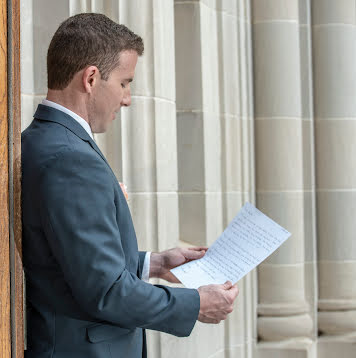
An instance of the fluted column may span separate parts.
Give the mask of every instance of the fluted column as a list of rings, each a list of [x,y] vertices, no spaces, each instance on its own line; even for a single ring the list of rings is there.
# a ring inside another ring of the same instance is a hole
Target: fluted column
[[[179,223],[181,240],[197,245],[209,245],[217,236],[222,228],[222,211],[221,180],[219,166],[220,162],[221,148],[220,138],[221,124],[219,116],[219,76],[218,57],[211,54],[217,52],[217,28],[216,9],[213,4],[206,1],[175,1],[174,11],[175,19],[175,48],[176,62],[177,120],[178,172],[179,202],[180,219]],[[170,350],[170,355],[177,357],[183,356],[194,357],[199,355],[208,357],[219,351],[224,351],[224,325],[203,325],[198,323],[193,335],[186,340],[185,345],[174,345],[174,350]],[[197,345],[197,341],[206,343]]]
[[[218,9],[217,24],[219,63],[219,83],[221,130],[221,149],[222,207],[223,227],[227,225],[246,201],[255,203],[254,172],[253,109],[252,83],[251,34],[250,1],[223,2]],[[256,319],[256,306],[255,273],[253,272],[238,283],[240,294],[233,313],[229,317],[225,324],[225,357],[252,357],[256,339],[255,323]]]
[[[356,247],[355,243],[356,191],[355,141],[356,133],[356,44],[355,40],[356,32],[356,0],[336,2],[315,0],[313,4],[313,37],[315,93],[317,190],[318,226],[319,278],[319,330],[321,335],[319,343],[319,357],[327,358],[336,356],[351,357],[355,352],[356,326],[355,322],[356,312]]]
[[[259,267],[258,274],[259,299],[258,312],[258,334],[261,340],[259,356],[264,357],[275,354],[284,357],[290,356],[294,348],[289,349],[282,343],[286,340],[294,338],[299,351],[305,352],[305,357],[312,357],[312,339],[316,335],[315,312],[315,233],[313,151],[312,98],[311,92],[312,88],[311,76],[307,70],[311,63],[310,46],[309,1],[290,1],[254,0],[253,5],[253,18],[255,122],[257,207],[292,232],[291,238]],[[276,343],[262,344],[267,341]]]
[[[247,97],[251,83],[249,20],[249,10],[248,1],[175,1],[175,30],[176,52],[178,171],[180,221],[180,239],[195,245],[210,245],[235,215],[246,199],[254,202],[253,193],[254,182],[253,173],[252,97]],[[234,312],[225,324],[214,326],[206,326],[200,325],[188,342],[176,356],[192,357],[197,356],[206,357],[218,354],[228,357],[248,357],[252,356],[254,311],[253,276],[249,276],[239,283],[241,293]],[[197,341],[206,343],[197,345]]]

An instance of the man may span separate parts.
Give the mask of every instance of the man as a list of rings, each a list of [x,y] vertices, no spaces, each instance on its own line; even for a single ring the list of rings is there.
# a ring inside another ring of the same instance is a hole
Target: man
[[[27,276],[27,291],[28,347],[25,356],[39,358],[146,357],[145,329],[152,329],[180,336],[188,336],[197,320],[208,323],[217,323],[226,318],[238,293],[237,287],[230,284],[202,286],[198,290],[152,285],[144,281],[142,276],[159,277],[172,282],[178,282],[168,270],[188,261],[202,257],[207,248],[175,249],[153,254],[138,251],[136,237],[125,197],[108,163],[93,140],[93,133],[105,132],[121,106],[130,106],[130,87],[138,58],[143,52],[143,40],[124,26],[115,23],[102,14],[80,14],[63,21],[50,43],[47,58],[48,86],[47,98],[38,108],[31,124],[22,134],[23,196],[23,251],[24,265]]]

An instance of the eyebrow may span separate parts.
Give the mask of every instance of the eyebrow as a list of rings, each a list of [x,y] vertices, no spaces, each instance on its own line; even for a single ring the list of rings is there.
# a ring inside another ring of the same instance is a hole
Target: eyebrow
[[[133,81],[133,78],[127,78],[129,79],[124,79],[124,81],[130,82],[129,83]]]

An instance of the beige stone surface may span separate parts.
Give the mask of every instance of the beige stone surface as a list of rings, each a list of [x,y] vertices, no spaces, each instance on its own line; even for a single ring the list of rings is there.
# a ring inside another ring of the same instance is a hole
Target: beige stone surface
[[[332,358],[336,357],[349,358],[353,358],[355,355],[355,337],[336,338],[332,337],[326,337],[318,341],[318,358]]]
[[[25,129],[29,126],[33,119],[33,115],[35,112],[37,107],[42,101],[45,97],[45,95],[37,95],[39,96],[30,95],[22,93],[21,96],[21,130]]]
[[[154,26],[153,21],[153,7],[151,1],[127,0],[120,0],[119,5],[119,21],[127,26],[143,38],[145,49],[144,55],[138,63],[135,75],[136,79],[132,85],[132,94],[135,95],[154,96],[155,85],[154,78],[155,69],[154,54],[154,41],[153,30]],[[140,12],[140,21],[137,21],[137,13]]]
[[[312,48],[311,29],[309,26],[301,25],[299,27],[300,67],[301,93],[301,115],[303,119],[308,120],[312,119],[314,106],[312,93],[314,92],[312,86],[313,82],[312,55],[311,46]],[[300,4],[309,1],[307,0],[302,0]],[[306,16],[310,15],[307,12]]]
[[[202,67],[200,29],[200,7],[199,2],[181,2],[175,3],[174,9],[175,37],[175,53],[176,73],[179,74],[176,78],[176,97],[177,109],[182,110],[202,110],[203,101],[201,89],[202,83]]]
[[[355,133],[356,135],[356,120],[351,119],[345,120],[341,119],[322,120],[317,121],[315,129],[316,137],[316,164],[318,173],[317,178],[317,185],[321,190],[326,189],[354,189],[356,186],[356,171],[354,159],[356,152]]]
[[[258,321],[258,333],[260,338],[265,341],[281,341],[286,339],[302,337],[308,337],[312,336],[313,328],[313,323],[311,317],[306,314],[301,315],[292,315],[285,317],[278,316],[270,317],[260,317]]]
[[[356,192],[352,191],[321,191],[317,193],[318,221],[318,246],[319,260],[324,261],[343,261],[356,260],[355,233],[354,228],[356,208],[355,199]]]
[[[264,305],[265,309],[260,313],[268,314],[268,310],[266,308],[268,304],[277,304],[277,308],[279,305],[280,314],[287,315],[283,311],[282,304],[286,305],[290,309],[286,311],[291,313],[291,307],[296,307],[295,310],[298,314],[300,311],[305,312],[306,306],[304,299],[304,268],[302,264],[297,264],[293,265],[289,264],[286,265],[280,264],[281,265],[261,264],[258,270],[258,284],[260,303]],[[273,311],[273,306],[271,308]]]
[[[317,118],[356,118],[356,104],[354,100],[354,94],[356,90],[356,69],[354,65],[356,58],[355,27],[348,25],[341,25],[335,26],[331,25],[319,27],[315,26],[313,30],[313,44],[314,78],[315,89],[314,93],[315,103],[315,114]]]
[[[303,166],[302,153],[302,121],[295,119],[269,119],[259,119],[255,121],[256,170],[257,172],[256,185],[259,191],[274,190],[301,190],[303,187],[303,181],[302,170]],[[289,149],[294,147],[294,151]]]
[[[312,358],[316,357],[316,351],[314,342],[310,339],[292,339],[279,342],[268,342],[259,344],[259,345],[256,351],[256,358],[284,358],[288,357],[297,358]]]
[[[241,122],[238,118],[225,115],[220,118],[221,152],[221,171],[220,178],[223,191],[242,191],[242,181],[241,172],[242,174],[243,149],[241,144],[242,138]]]
[[[324,334],[331,335],[341,335],[356,331],[356,310],[346,310],[344,311],[335,311],[337,312],[329,311],[322,311],[318,313],[319,326],[319,330]]]
[[[300,117],[302,112],[300,104],[301,100],[300,79],[299,43],[298,25],[295,23],[259,23],[253,25],[253,38],[254,74],[255,117]]]
[[[218,75],[219,77],[218,81],[220,108],[221,113],[222,113],[234,116],[238,116],[241,114],[240,101],[235,97],[240,94],[241,88],[239,88],[239,82],[241,74],[239,72],[239,66],[237,66],[239,53],[238,52],[238,41],[239,41],[237,28],[238,24],[237,18],[223,11],[217,13],[217,48],[219,67]]]
[[[183,192],[201,192],[205,189],[204,167],[205,161],[204,154],[204,127],[203,114],[201,113],[189,112],[177,112],[177,146],[178,168],[178,182],[179,190]]]
[[[313,10],[315,14],[313,19],[315,25],[343,24],[356,25],[356,9],[354,0],[340,0],[336,1],[332,0],[315,0],[311,2]]]
[[[300,0],[298,1],[299,13],[299,24],[302,25],[310,30],[310,25],[309,27],[310,22],[311,12],[311,8],[310,4],[311,4],[310,0]]]
[[[198,246],[207,244],[206,239],[207,234],[206,229],[206,199],[205,194],[201,193],[185,193],[183,192],[178,194],[179,196],[179,212],[180,234],[179,239]]]
[[[327,261],[321,261],[318,263],[319,277],[319,294],[320,300],[324,304],[319,308],[328,310],[337,309],[356,309],[356,288],[354,284],[356,272],[356,260],[341,260]],[[352,306],[348,304],[354,302]],[[329,283],[333,281],[333,285]]]
[[[315,188],[315,171],[314,148],[315,144],[314,135],[314,125],[313,121],[307,120],[302,120],[302,144],[303,178],[303,186],[304,190],[308,191],[313,191]]]
[[[132,107],[128,110],[122,111],[122,144],[123,166],[123,179],[125,183],[128,183],[132,191],[147,191],[151,192],[155,190],[156,186],[156,174],[155,121],[155,104],[153,100],[149,98],[138,98],[132,100]],[[141,175],[135,175],[138,171]]]
[[[282,0],[253,0],[253,22],[261,22],[274,21],[278,22],[287,21],[298,21],[299,10],[298,6],[299,0],[288,0],[290,1]]]

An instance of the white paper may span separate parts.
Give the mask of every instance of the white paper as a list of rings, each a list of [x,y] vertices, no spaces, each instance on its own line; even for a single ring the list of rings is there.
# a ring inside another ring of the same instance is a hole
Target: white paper
[[[222,234],[213,244],[202,259],[192,261],[171,270],[171,271],[187,288],[197,288],[203,285],[212,284],[220,284],[224,283],[228,280],[235,284],[238,281],[275,251],[283,242],[289,238],[291,234],[285,229],[269,218],[257,209],[251,203],[246,203]]]

